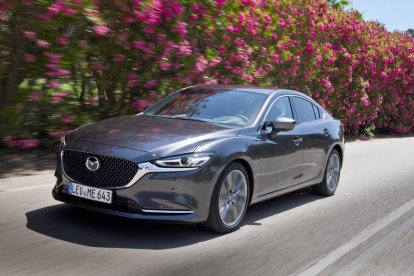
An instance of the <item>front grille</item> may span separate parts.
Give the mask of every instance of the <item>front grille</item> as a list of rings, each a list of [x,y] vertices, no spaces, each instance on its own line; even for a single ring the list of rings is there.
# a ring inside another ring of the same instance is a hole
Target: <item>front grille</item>
[[[67,176],[77,183],[95,187],[122,187],[128,184],[136,174],[138,170],[138,165],[131,161],[120,158],[113,157],[71,150],[64,150],[62,160],[64,170]],[[86,168],[86,159],[92,156],[98,158],[101,164],[99,170],[92,172]]]

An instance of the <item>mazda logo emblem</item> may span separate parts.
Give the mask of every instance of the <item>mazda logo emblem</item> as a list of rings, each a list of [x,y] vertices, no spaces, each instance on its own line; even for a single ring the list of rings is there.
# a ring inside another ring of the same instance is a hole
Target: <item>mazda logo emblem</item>
[[[100,161],[97,157],[91,156],[86,159],[86,168],[91,171],[93,172],[98,171],[101,165]]]

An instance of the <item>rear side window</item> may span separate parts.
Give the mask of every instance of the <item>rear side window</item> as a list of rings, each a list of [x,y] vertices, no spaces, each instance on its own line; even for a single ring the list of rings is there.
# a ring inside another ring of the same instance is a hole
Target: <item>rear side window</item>
[[[314,106],[312,103],[304,99],[296,97],[292,97],[294,103],[298,118],[298,122],[300,123],[304,123],[316,120],[316,117],[313,106]]]
[[[285,117],[293,119],[293,115],[289,99],[288,97],[282,97],[276,101],[270,109],[268,114],[266,117],[266,121],[273,121],[278,117]]]

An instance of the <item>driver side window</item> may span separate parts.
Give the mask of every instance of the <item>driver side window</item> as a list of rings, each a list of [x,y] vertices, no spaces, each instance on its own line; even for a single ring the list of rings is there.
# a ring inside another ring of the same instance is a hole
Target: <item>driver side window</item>
[[[289,118],[294,119],[293,116],[292,109],[290,103],[289,97],[282,97],[276,101],[270,109],[270,110],[265,119],[265,121],[273,121],[278,117],[285,117]]]

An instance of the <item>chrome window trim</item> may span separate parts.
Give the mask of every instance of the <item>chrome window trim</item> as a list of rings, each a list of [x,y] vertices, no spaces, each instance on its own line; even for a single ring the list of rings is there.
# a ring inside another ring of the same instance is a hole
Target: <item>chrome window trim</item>
[[[312,99],[303,97],[304,96],[295,95],[291,95],[289,96],[300,98],[307,101],[312,104],[318,107],[319,108],[329,116],[328,118],[330,117],[328,113],[317,103]],[[303,125],[311,123],[313,123],[321,121],[326,120],[326,119],[319,118],[319,119],[306,122],[297,124],[299,125]],[[313,111],[313,108],[312,109]],[[315,115],[316,117],[316,114]]]
[[[250,126],[256,126],[259,122],[260,119],[263,115],[265,112],[265,116],[263,117],[263,121],[267,114],[269,111],[269,107],[266,112],[266,107],[269,106],[269,101],[270,102],[272,102],[270,105],[271,107],[273,104],[272,99],[272,93],[274,93],[279,90],[275,90],[271,93],[270,93],[266,100],[264,101],[260,110],[257,115],[255,120],[254,121]],[[260,129],[263,124],[263,122],[260,123]],[[279,96],[276,100],[279,98],[280,98]],[[283,97],[282,95],[281,97]]]
[[[167,168],[159,167],[149,162],[143,162],[145,163],[140,163],[136,164],[138,167],[138,171],[130,182],[124,186],[118,187],[105,187],[101,189],[107,189],[118,190],[128,188],[132,186],[133,185],[144,176],[149,173],[166,172],[182,172],[195,170],[199,168],[200,167],[188,168]],[[64,169],[63,162],[63,156],[64,150],[62,150],[60,154],[61,167],[63,175],[71,181],[82,185],[86,185],[87,184],[80,183],[70,178],[66,173]],[[114,157],[116,158],[125,159],[118,157]],[[126,159],[124,160],[127,160],[133,162],[133,161]],[[85,151],[81,151],[79,152],[83,152]],[[90,152],[86,152],[84,153],[88,153]]]
[[[295,119],[296,121],[298,126],[300,125],[304,125],[317,122],[323,121],[327,119],[332,119],[332,117],[326,112],[324,108],[323,108],[315,101],[313,99],[304,97],[300,95],[290,94],[287,94],[279,96],[278,97],[272,100],[270,99],[271,97],[265,102],[271,102],[268,106],[268,107],[259,126],[259,133],[263,126],[263,124],[267,121],[265,120],[269,113],[272,106],[280,99],[284,97],[295,97],[303,99],[317,106],[324,113],[328,116],[326,119],[320,118],[319,119],[303,123],[298,123],[298,121],[296,117]],[[296,115],[293,109],[293,106],[291,106],[292,110],[292,114]],[[293,101],[290,105],[294,105]],[[260,118],[261,114],[258,118]],[[264,112],[259,112],[262,113]]]
[[[193,214],[194,212],[195,211],[189,210],[169,210],[151,209],[142,209],[141,211],[145,213],[163,214]]]
[[[271,109],[276,102],[277,101],[280,99],[285,97],[289,97],[291,95],[282,95],[273,100],[267,109],[267,110],[264,116],[263,117],[262,122],[261,122],[260,126],[261,128],[266,121],[266,118],[268,115]],[[294,115],[294,111],[291,105],[292,113],[292,115]]]
[[[273,131],[270,131],[262,130],[264,125],[266,121],[266,117],[267,117],[271,109],[278,100],[285,97],[287,97],[290,95],[281,95],[275,99],[270,103],[264,116],[263,117],[262,121],[259,126],[258,132],[262,135],[268,135]],[[292,107],[292,106],[291,107],[292,114],[294,117],[294,111]],[[291,104],[292,105],[290,102],[289,100],[290,106]]]

